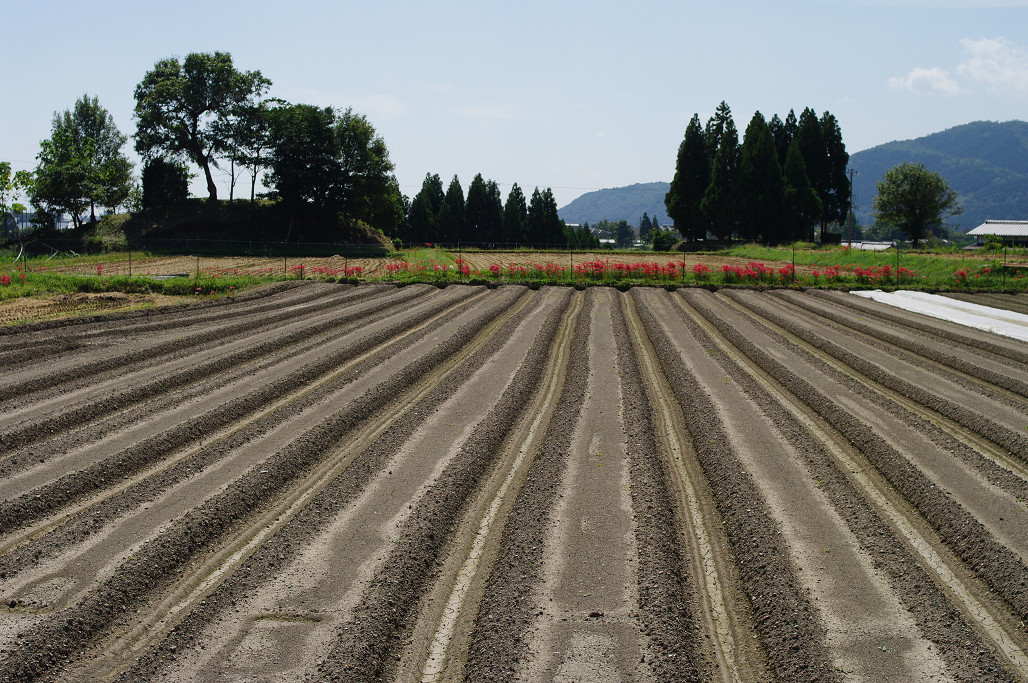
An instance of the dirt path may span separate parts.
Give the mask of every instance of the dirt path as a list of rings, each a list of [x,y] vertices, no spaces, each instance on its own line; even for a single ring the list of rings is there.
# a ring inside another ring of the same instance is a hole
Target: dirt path
[[[453,286],[447,287],[289,283],[220,304],[32,327],[5,334],[0,366],[13,392],[0,397],[0,672],[2,680],[213,681],[258,680],[580,681],[1028,680],[1028,465],[1024,417],[1028,412],[1028,347],[834,292],[733,292]]]

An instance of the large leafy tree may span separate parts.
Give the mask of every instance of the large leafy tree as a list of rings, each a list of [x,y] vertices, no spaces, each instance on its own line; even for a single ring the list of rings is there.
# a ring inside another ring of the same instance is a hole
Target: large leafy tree
[[[349,108],[338,117],[335,127],[334,136],[341,173],[337,181],[343,186],[342,194],[343,203],[337,208],[349,218],[359,220],[389,233],[394,232],[402,222],[402,198],[387,147],[384,141],[364,115],[355,113]]]
[[[294,210],[304,208],[339,214],[350,220],[359,220],[390,233],[395,232],[403,220],[402,200],[385,143],[365,117],[348,109],[339,114],[333,109],[300,104],[278,108],[272,117],[271,134],[273,145],[269,155],[270,170],[265,179],[273,194]]]
[[[265,178],[266,185],[273,189],[271,194],[287,205],[297,208],[307,205],[324,209],[340,206],[344,203],[343,187],[339,180],[342,174],[336,139],[336,113],[331,107],[323,108],[305,104],[287,106],[277,111],[272,124],[272,134],[276,142],[270,156],[270,169]]]
[[[904,231],[916,247],[928,228],[940,225],[945,218],[962,212],[956,192],[950,188],[941,175],[928,169],[921,163],[904,163],[890,169],[877,185],[877,194],[873,201],[873,209],[878,220],[899,228]]]
[[[141,203],[144,210],[156,209],[173,206],[184,201],[188,198],[188,188],[190,177],[188,169],[185,165],[179,162],[171,161],[158,157],[145,161],[142,173],[142,194]]]
[[[257,71],[237,71],[230,54],[221,52],[208,53],[191,53],[181,61],[173,57],[158,61],[135,88],[136,150],[146,158],[161,156],[185,159],[199,166],[204,173],[210,198],[217,199],[217,190],[211,170],[231,147],[230,141],[231,121],[256,103],[272,83]]]
[[[702,199],[710,182],[711,160],[705,136],[698,114],[694,114],[686,129],[683,141],[679,147],[676,163],[676,171],[668,192],[665,197],[665,207],[675,226],[686,240],[705,239],[709,223],[701,208]]]
[[[96,221],[96,206],[116,207],[127,200],[132,188],[132,165],[120,150],[128,139],[117,128],[111,115],[99,103],[97,98],[83,95],[70,110],[54,114],[51,137],[42,142],[32,192],[33,202],[38,206],[52,212],[68,212],[77,227],[80,223],[80,216],[88,207],[92,221]]]
[[[256,198],[256,185],[260,171],[269,168],[271,161],[270,156],[273,146],[272,129],[277,110],[288,105],[283,101],[275,98],[270,98],[239,107],[234,116],[225,121],[219,128],[226,140],[227,153],[231,166],[230,200],[233,198],[234,186],[238,174],[237,165],[251,175],[250,200],[252,204]]]
[[[3,161],[0,165],[0,224],[5,238],[10,237],[10,230],[17,225],[15,217],[8,215],[25,213],[26,207],[17,201],[22,192],[31,194],[36,179],[32,173],[24,170],[13,172],[9,162]]]
[[[777,241],[781,239],[781,212],[783,188],[782,172],[777,157],[777,153],[771,129],[759,110],[753,116],[745,132],[741,149],[738,182],[739,237],[746,239],[755,240],[761,237],[768,241]]]

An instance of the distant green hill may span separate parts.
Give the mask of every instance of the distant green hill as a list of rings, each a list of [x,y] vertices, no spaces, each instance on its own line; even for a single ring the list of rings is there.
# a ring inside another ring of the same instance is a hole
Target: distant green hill
[[[854,198],[857,218],[862,224],[869,225],[873,222],[871,203],[876,193],[876,185],[890,168],[904,162],[921,162],[929,169],[939,173],[958,194],[965,213],[948,219],[947,224],[966,232],[989,219],[1028,219],[1028,121],[993,122],[980,121],[959,126],[913,140],[891,142],[852,154],[849,165],[859,173],[854,180]]]
[[[661,225],[670,223],[665,209],[664,198],[669,188],[669,182],[653,182],[631,185],[626,187],[605,189],[589,192],[579,197],[558,211],[559,216],[567,223],[583,224],[588,222],[591,226],[604,219],[614,221],[626,220],[632,226],[638,226],[644,212],[652,219],[656,217]]]

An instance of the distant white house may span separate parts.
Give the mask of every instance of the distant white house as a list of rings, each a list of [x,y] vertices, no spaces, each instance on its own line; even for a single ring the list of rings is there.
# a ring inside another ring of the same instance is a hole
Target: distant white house
[[[993,235],[1002,239],[1005,245],[1028,246],[1028,220],[987,220],[983,224],[969,231],[968,235],[975,236],[978,245],[983,245],[987,236]]]

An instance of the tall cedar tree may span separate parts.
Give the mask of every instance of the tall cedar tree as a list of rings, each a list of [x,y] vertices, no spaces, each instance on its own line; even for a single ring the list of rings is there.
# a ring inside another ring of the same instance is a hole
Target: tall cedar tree
[[[509,193],[503,209],[501,242],[511,244],[527,241],[525,231],[528,213],[526,199],[523,192],[517,183],[514,183]]]
[[[441,210],[445,196],[440,175],[428,173],[425,178],[422,187],[412,200],[408,215],[408,241],[412,243],[430,243],[437,241],[437,226],[439,214]]]
[[[569,226],[565,227],[565,239],[568,247],[579,250],[591,250],[596,249],[600,246],[598,237],[592,234],[587,223],[576,228]]]
[[[807,107],[801,113],[795,138],[803,158],[810,183],[820,199],[822,204],[821,209],[822,213],[809,227],[805,239],[812,242],[815,240],[815,226],[822,225],[822,230],[825,223],[823,217],[824,201],[827,191],[828,183],[827,179],[828,175],[827,150],[819,119],[813,109]]]
[[[500,238],[502,215],[502,207],[499,189],[495,181],[485,181],[479,172],[469,186],[466,200],[464,237],[465,241],[494,245]]]
[[[665,197],[665,205],[669,217],[685,240],[690,241],[705,239],[709,226],[709,221],[701,208],[702,199],[710,183],[711,167],[711,158],[698,114],[694,114],[688,125],[678,151],[675,176]]]
[[[564,241],[564,234],[565,224],[558,216],[556,203],[550,187],[541,192],[536,187],[529,203],[526,224],[526,242],[540,246],[562,245]]]
[[[836,118],[826,110],[820,120],[820,124],[826,157],[823,193],[818,192],[822,202],[822,231],[830,223],[843,224],[847,218],[851,205],[851,190],[847,174],[849,157],[842,139],[841,129]]]
[[[794,138],[788,149],[783,173],[784,179],[783,212],[784,238],[789,241],[807,239],[811,230],[821,213],[821,201],[809,181],[803,156],[800,150],[798,139]]]
[[[791,109],[783,122],[776,113],[769,124],[774,140],[780,166],[784,168],[788,151],[798,127],[798,123],[793,109]]]
[[[777,242],[782,240],[781,214],[783,187],[782,175],[771,130],[759,110],[753,116],[745,132],[741,149],[738,181],[739,237],[748,240],[762,239],[767,242]]]
[[[212,53],[191,53],[180,63],[176,57],[158,61],[135,88],[136,150],[145,158],[159,157],[184,158],[200,167],[205,175],[210,199],[217,200],[217,190],[211,169],[231,146],[226,132],[232,128],[229,122],[245,108],[253,106],[272,84],[257,71],[236,71],[229,53],[216,52]]]
[[[639,238],[645,242],[652,241],[651,234],[653,227],[647,212],[645,212],[639,222],[638,228]]]
[[[736,230],[738,222],[737,195],[737,185],[739,162],[739,147],[738,134],[727,103],[722,102],[707,125],[708,150],[713,149],[711,179],[701,202],[701,209],[710,222],[712,231],[718,240],[728,240]]]
[[[491,244],[499,243],[502,239],[503,203],[500,189],[498,183],[491,179],[486,182],[486,191],[485,232],[490,236],[489,240]]]
[[[465,220],[465,204],[464,193],[457,175],[454,175],[446,191],[438,220],[436,241],[448,243],[455,243],[464,239],[463,232]]]

